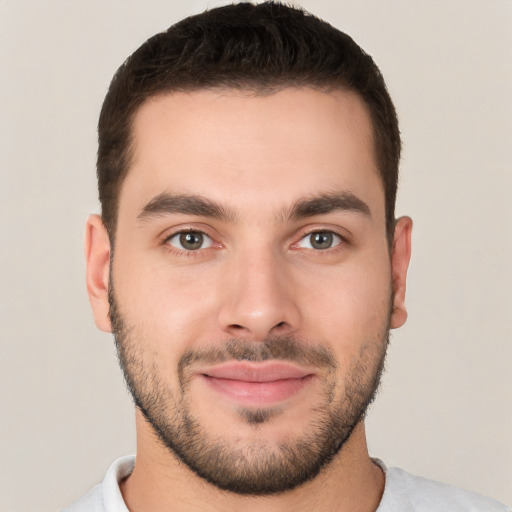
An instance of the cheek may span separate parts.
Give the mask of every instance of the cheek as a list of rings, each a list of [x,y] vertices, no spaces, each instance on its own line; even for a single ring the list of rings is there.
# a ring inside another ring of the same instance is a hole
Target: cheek
[[[313,285],[308,287],[309,292],[302,294],[302,309],[307,326],[309,337],[321,336],[322,340],[346,354],[357,352],[361,344],[374,340],[379,341],[387,331],[388,326],[391,294],[390,266],[387,260],[374,260],[371,265],[361,264],[342,266],[321,276],[317,275]]]
[[[167,357],[174,354],[178,357],[193,341],[202,337],[201,332],[213,326],[215,303],[215,291],[218,287],[215,276],[211,269],[186,267],[179,269],[172,269],[166,264],[159,261],[138,265],[136,261],[125,260],[115,265],[115,290],[120,309],[128,324],[134,328],[138,338],[143,339],[145,344],[152,346],[154,351]]]

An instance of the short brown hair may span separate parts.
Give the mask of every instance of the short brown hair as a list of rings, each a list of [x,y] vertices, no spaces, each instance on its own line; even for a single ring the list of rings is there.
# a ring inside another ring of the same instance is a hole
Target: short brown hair
[[[395,221],[394,215],[401,144],[396,112],[380,72],[373,60],[347,35],[301,9],[273,2],[266,2],[261,4],[241,3],[217,8],[185,19],[149,39],[123,63],[114,76],[102,107],[98,130],[99,144],[97,166],[98,184],[103,220],[113,244],[116,226],[119,190],[130,166],[132,124],[137,110],[148,97],[168,92],[218,88],[232,88],[260,93],[272,93],[287,87],[307,86],[324,90],[347,89],[358,93],[368,107],[373,125],[377,163],[384,187],[386,204],[386,225],[388,236],[392,240]]]

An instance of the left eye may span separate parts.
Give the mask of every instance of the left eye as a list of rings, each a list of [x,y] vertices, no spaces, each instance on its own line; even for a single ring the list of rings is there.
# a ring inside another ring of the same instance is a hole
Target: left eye
[[[207,235],[200,231],[185,231],[183,232],[177,233],[169,238],[166,243],[180,250],[194,251],[211,247],[213,243],[212,239]]]
[[[343,241],[340,236],[330,231],[317,231],[309,234],[300,240],[298,244],[299,247],[317,250],[324,250],[329,249],[338,245]]]

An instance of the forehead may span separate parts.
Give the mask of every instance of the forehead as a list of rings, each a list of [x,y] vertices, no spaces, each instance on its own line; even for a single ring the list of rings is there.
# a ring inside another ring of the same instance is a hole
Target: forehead
[[[221,202],[238,202],[244,206],[264,206],[269,210],[317,192],[328,192],[343,189],[360,196],[383,211],[384,195],[376,164],[371,122],[366,106],[356,93],[345,91],[322,92],[305,88],[288,88],[269,95],[257,95],[228,89],[173,93],[150,98],[140,108],[135,117],[133,127],[133,161],[120,195],[120,215],[125,204],[138,209],[153,197],[164,192],[200,194]]]

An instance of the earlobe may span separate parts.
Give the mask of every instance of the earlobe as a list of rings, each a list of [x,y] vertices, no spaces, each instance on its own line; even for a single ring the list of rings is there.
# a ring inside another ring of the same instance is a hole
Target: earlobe
[[[393,309],[391,317],[391,328],[397,328],[402,326],[405,322],[407,318],[407,312],[405,304],[406,279],[411,253],[411,243],[412,221],[409,217],[402,217],[397,220],[395,228],[391,258],[392,273],[394,296]]]
[[[109,304],[108,297],[110,254],[111,251],[108,233],[99,215],[91,215],[88,219],[86,225],[84,245],[86,264],[86,279],[88,294],[96,325],[101,330],[107,332],[111,332],[111,325],[109,317]]]

